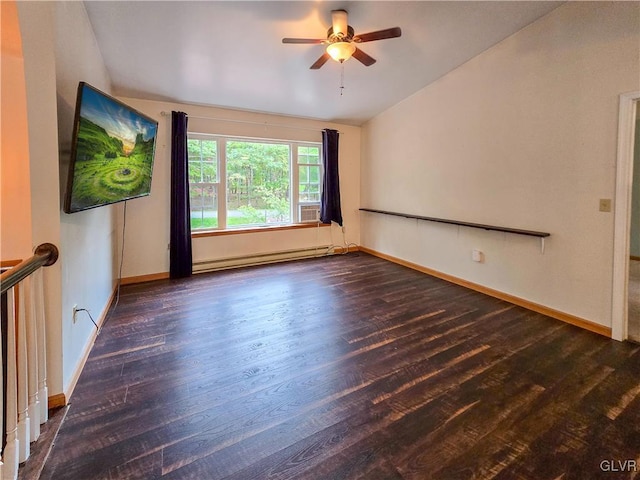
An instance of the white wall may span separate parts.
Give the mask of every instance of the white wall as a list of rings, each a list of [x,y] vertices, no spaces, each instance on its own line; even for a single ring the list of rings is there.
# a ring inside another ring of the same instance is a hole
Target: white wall
[[[640,26],[639,3],[569,2],[368,122],[363,128],[362,173],[362,206],[516,228],[551,232],[543,256],[538,240],[527,237],[361,213],[361,233],[364,246],[609,327],[611,323],[613,214],[598,211],[599,198],[614,198],[618,94],[639,89],[640,75],[638,52]],[[485,263],[473,263],[470,254],[475,247],[485,252]]]
[[[30,141],[34,240],[49,241],[59,246],[60,257],[56,265],[46,269],[49,347],[49,394],[63,393],[68,389],[90,344],[94,327],[89,318],[81,313],[76,324],[72,320],[72,305],[88,309],[97,320],[107,307],[113,290],[115,275],[115,237],[116,211],[114,207],[106,207],[70,215],[61,212],[61,198],[65,191],[77,87],[80,80],[86,81],[109,93],[110,83],[83,4],[79,2],[19,2],[19,11],[23,40],[29,114],[29,137]]]
[[[18,2],[18,10],[23,46],[29,134],[31,195],[32,217],[32,240],[34,244],[49,242],[57,245],[61,250],[59,218],[58,157],[55,76],[55,54],[53,47],[55,36],[53,3],[39,4],[28,2]],[[44,269],[45,293],[45,311],[47,322],[47,362],[49,395],[61,393],[63,389],[62,360],[61,301],[61,260],[55,264]]]
[[[16,2],[5,1],[0,4],[1,10],[0,18],[1,28],[0,85],[2,85],[2,101],[0,105],[0,139],[2,137],[0,159],[0,258],[4,261],[26,259],[32,254],[31,204],[27,109],[23,54],[17,11]]]
[[[60,213],[61,243],[67,254],[63,259],[62,326],[64,353],[63,361],[65,390],[71,380],[90,342],[94,327],[87,315],[80,313],[76,324],[72,320],[73,305],[90,310],[94,319],[98,319],[107,307],[114,287],[116,275],[116,248],[115,227],[117,219],[116,208],[111,206],[70,214]],[[105,67],[83,4],[79,2],[61,2],[56,4],[56,80],[58,103],[58,122],[61,192],[65,192],[70,155],[75,105],[78,83],[83,80],[106,92],[110,93],[110,80]]]
[[[347,243],[360,243],[358,213],[359,204],[360,148],[360,128],[310,120],[211,107],[179,104],[128,98],[120,98],[126,103],[159,121],[159,140],[156,148],[151,195],[128,202],[127,209],[123,278],[166,273],[169,269],[168,244],[169,240],[170,190],[170,144],[171,116],[162,116],[160,112],[183,111],[189,115],[188,129],[192,132],[292,140],[321,141],[321,128],[335,128],[341,132],[339,143],[341,155],[339,159],[342,209]],[[310,247],[329,244],[343,245],[343,236],[340,228],[335,225],[329,228],[290,230],[197,238],[193,240],[193,254],[194,262]],[[235,122],[210,120],[195,117],[221,118]],[[299,128],[277,127],[273,125],[287,125]],[[240,122],[259,122],[259,125]]]

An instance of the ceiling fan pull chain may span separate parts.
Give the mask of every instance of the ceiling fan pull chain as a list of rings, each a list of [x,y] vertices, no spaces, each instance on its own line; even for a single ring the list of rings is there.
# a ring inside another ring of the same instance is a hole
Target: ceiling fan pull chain
[[[343,96],[344,86],[344,63],[341,63],[341,71],[340,90],[340,96]]]

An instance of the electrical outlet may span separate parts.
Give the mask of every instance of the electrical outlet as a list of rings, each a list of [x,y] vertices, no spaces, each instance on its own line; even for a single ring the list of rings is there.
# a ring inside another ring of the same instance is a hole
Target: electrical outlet
[[[72,312],[72,318],[74,325],[76,322],[77,318],[77,314],[78,308],[77,304],[74,304]]]
[[[481,251],[477,249],[473,249],[472,252],[472,259],[474,262],[483,263],[484,261],[484,253]]]

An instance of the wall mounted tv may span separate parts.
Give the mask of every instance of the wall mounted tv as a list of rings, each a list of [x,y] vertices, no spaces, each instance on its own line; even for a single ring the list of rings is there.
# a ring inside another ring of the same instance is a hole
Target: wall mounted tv
[[[148,195],[150,194],[158,122],[84,82],[80,82],[78,88],[72,143],[71,160],[68,175],[64,211],[68,213],[72,213]]]

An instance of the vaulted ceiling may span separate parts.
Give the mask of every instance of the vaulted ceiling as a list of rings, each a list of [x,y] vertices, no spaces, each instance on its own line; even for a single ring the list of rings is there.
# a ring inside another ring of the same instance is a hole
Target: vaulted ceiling
[[[193,104],[201,104],[303,117],[359,125],[444,75],[559,6],[562,2],[530,1],[467,2],[461,1],[330,1],[195,1],[86,1],[85,5],[116,95]],[[341,65],[331,60],[317,71],[309,68],[324,51],[323,45],[291,45],[282,43],[282,37],[326,38],[333,9],[345,9],[356,34],[398,26],[402,29],[402,37],[360,44],[360,48],[378,61],[368,68],[353,58]]]

